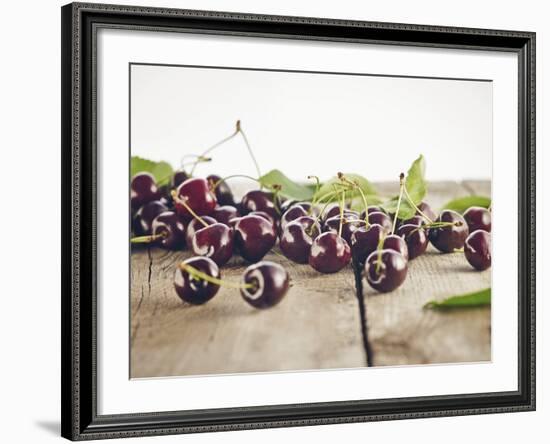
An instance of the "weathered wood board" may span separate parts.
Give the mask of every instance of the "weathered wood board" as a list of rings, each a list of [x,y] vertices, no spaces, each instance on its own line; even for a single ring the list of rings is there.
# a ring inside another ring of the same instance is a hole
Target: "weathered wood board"
[[[270,310],[256,310],[243,301],[238,290],[222,287],[216,297],[203,306],[192,306],[181,302],[173,290],[173,277],[177,263],[189,256],[189,252],[169,252],[156,248],[134,249],[131,259],[131,378],[188,375],[362,367],[367,363],[361,319],[352,267],[332,275],[322,275],[306,265],[298,265],[286,260],[276,249],[265,258],[280,263],[290,272],[292,286],[284,301]],[[403,286],[389,294],[378,294],[364,283],[364,299],[366,310],[366,324],[373,365],[394,365],[482,361],[490,360],[490,308],[456,310],[444,312],[421,309],[425,302],[490,286],[490,270],[480,273],[472,270],[461,253],[442,255],[431,248],[425,255],[409,263],[409,274]],[[490,195],[489,182],[469,182],[465,184],[449,183],[431,184],[427,199],[436,209],[449,199],[474,192]],[[224,279],[238,281],[246,264],[236,256],[222,271]],[[395,185],[380,184],[378,188],[383,192],[396,193]]]

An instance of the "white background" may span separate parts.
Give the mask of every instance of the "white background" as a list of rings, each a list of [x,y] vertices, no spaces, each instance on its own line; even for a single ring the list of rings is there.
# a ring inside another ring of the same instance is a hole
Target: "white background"
[[[397,181],[400,172],[405,170],[420,153],[427,159],[427,180],[491,179],[493,82],[348,75],[341,75],[179,67],[132,65],[132,155],[179,164],[183,154],[198,153],[232,133],[236,120],[240,118],[263,174],[276,167],[294,180],[305,181],[308,175],[314,174],[325,180],[336,175],[337,171],[359,173],[373,181]],[[213,161],[196,169],[199,174],[215,173],[223,177],[233,174],[257,175],[240,136],[212,152]],[[314,44],[306,51],[311,61],[326,45]],[[269,42],[267,53],[274,54],[273,43],[262,39],[247,50]],[[370,67],[375,72],[388,72],[373,61]],[[260,62],[257,57],[248,57],[249,64],[258,67]],[[208,48],[212,47],[211,37],[199,37]],[[344,60],[357,59],[350,53]],[[431,65],[423,64],[429,71]]]
[[[3,68],[0,73],[2,98],[2,160],[3,172],[0,176],[2,195],[6,202],[0,224],[3,233],[1,294],[4,302],[0,314],[0,326],[3,354],[0,387],[2,395],[2,435],[7,442],[46,442],[58,440],[59,401],[59,241],[59,14],[60,1],[14,3],[4,6],[2,36]],[[544,110],[550,101],[548,90],[542,82],[548,44],[549,15],[543,8],[543,2],[492,2],[465,1],[451,8],[435,1],[373,3],[268,1],[258,5],[251,1],[233,1],[224,3],[211,1],[174,1],[156,2],[161,6],[220,9],[266,13],[308,15],[417,23],[532,30],[538,32],[538,194],[539,258],[537,264],[539,273],[538,304],[538,412],[530,413],[331,426],[143,439],[135,442],[249,442],[312,441],[333,442],[337,440],[391,442],[406,439],[413,442],[478,442],[486,438],[496,442],[516,442],[529,437],[530,442],[545,442],[542,434],[548,427],[550,394],[543,378],[546,357],[542,352],[548,340],[548,329],[542,321],[549,314],[544,300],[543,247],[550,248],[541,228],[548,212],[540,197],[549,192],[540,172],[546,164],[544,153]],[[13,207],[20,209],[13,218]]]

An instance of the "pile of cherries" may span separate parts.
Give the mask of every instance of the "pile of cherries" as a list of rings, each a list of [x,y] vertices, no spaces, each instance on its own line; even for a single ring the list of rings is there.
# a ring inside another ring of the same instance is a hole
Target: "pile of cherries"
[[[245,301],[257,308],[268,308],[280,302],[289,289],[289,275],[281,265],[261,259],[278,244],[283,255],[296,263],[307,264],[322,273],[334,273],[349,265],[352,259],[363,268],[365,278],[371,287],[381,292],[389,292],[399,287],[406,278],[409,262],[425,252],[429,243],[444,254],[463,250],[468,262],[477,270],[485,270],[491,266],[491,210],[472,206],[463,215],[451,210],[443,210],[438,216],[425,201],[416,206],[410,199],[401,174],[399,203],[406,198],[417,212],[411,219],[401,220],[377,206],[368,206],[365,197],[356,184],[339,174],[341,182],[326,202],[315,197],[311,203],[281,199],[278,186],[250,191],[237,203],[227,182],[214,174],[205,178],[190,177],[182,170],[173,175],[170,185],[159,187],[150,173],[138,173],[131,180],[131,196],[133,243],[153,243],[161,247],[174,250],[190,249],[195,256],[183,261],[176,270],[174,283],[176,291],[181,299],[192,304],[203,304],[212,298],[221,286],[237,287]],[[245,271],[240,282],[222,281],[220,270],[235,253],[251,264]],[[349,209],[345,203],[346,192],[354,191],[361,192],[365,208],[361,213]],[[334,199],[341,196],[343,201],[334,204]]]

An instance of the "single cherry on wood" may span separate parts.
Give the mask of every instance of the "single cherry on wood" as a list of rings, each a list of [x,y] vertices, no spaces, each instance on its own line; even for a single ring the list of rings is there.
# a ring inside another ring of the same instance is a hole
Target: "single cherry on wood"
[[[276,263],[268,261],[261,261],[248,267],[243,274],[242,279],[243,284],[240,291],[242,296],[245,301],[254,307],[260,309],[266,309],[274,306],[281,302],[281,301],[287,293],[289,288],[289,276],[286,270],[280,265]]]
[[[221,276],[219,268],[213,260],[207,257],[193,257],[183,261],[176,270],[174,280],[174,284],[176,292],[183,301],[196,305],[204,304],[215,296],[219,289],[219,285],[208,281],[194,274],[191,270],[197,270],[201,273],[219,280]],[[185,266],[193,267],[191,269]]]
[[[491,237],[489,232],[482,230],[476,230],[469,235],[466,240],[464,246],[464,253],[467,260],[474,269],[481,271],[488,269],[491,265]]]
[[[365,264],[364,270],[367,281],[371,287],[380,292],[389,292],[398,288],[406,279],[408,267],[407,262],[403,255],[394,250],[387,249],[385,250],[378,250],[370,254]]]

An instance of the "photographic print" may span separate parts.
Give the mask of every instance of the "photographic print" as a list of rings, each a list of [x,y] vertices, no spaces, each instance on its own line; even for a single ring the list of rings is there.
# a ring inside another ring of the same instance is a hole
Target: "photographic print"
[[[491,210],[493,89],[491,80],[414,77],[356,73],[338,73],[130,63],[130,171],[129,175],[130,275],[130,378],[142,378],[482,362],[491,361]]]

